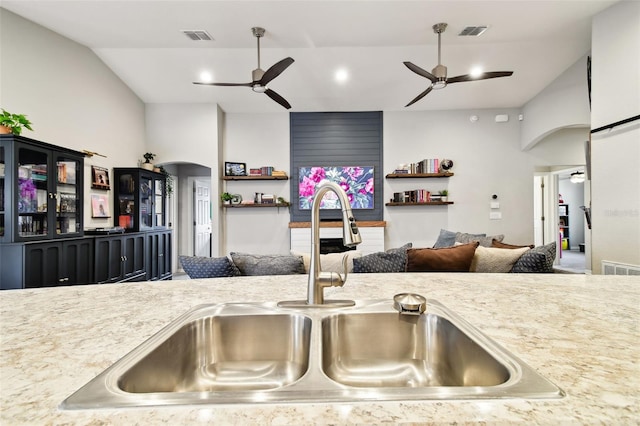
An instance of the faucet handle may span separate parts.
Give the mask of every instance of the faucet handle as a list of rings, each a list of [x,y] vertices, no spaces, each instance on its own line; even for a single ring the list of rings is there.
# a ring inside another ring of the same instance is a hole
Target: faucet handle
[[[348,264],[349,258],[348,254],[345,254],[342,259],[342,263],[343,267],[344,275],[343,275],[339,273],[337,274],[339,278],[340,283],[339,286],[343,286],[345,282],[346,284],[348,273]]]

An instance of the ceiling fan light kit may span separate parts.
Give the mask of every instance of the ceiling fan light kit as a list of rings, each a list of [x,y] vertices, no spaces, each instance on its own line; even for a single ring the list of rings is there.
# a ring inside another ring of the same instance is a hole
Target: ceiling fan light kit
[[[252,27],[252,32],[257,41],[257,58],[258,64],[257,68],[252,71],[252,81],[248,83],[220,83],[198,82],[194,82],[194,84],[202,85],[223,86],[241,86],[250,87],[255,93],[263,93],[285,108],[290,110],[291,106],[281,95],[270,89],[266,85],[278,76],[294,62],[293,58],[288,57],[278,62],[265,71],[260,68],[260,39],[266,32],[264,28],[258,27]]]
[[[447,27],[447,23],[438,23],[432,26],[434,32],[438,37],[438,65],[432,69],[431,73],[412,63],[407,61],[403,62],[405,66],[415,73],[430,80],[431,83],[429,87],[417,96],[405,106],[407,107],[417,102],[433,90],[441,89],[445,87],[449,84],[468,81],[472,81],[511,76],[514,73],[511,71],[485,72],[478,76],[470,74],[461,75],[447,79],[447,67],[441,64],[441,36]]]

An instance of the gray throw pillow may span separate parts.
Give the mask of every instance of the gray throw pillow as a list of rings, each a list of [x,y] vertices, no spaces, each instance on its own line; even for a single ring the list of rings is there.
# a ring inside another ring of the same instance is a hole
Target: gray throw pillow
[[[301,256],[285,255],[257,255],[232,252],[231,255],[234,263],[240,271],[241,275],[251,276],[270,275],[279,275],[304,274],[305,270],[303,260]]]
[[[235,266],[228,257],[213,258],[207,257],[183,256],[179,256],[179,260],[186,274],[193,279],[202,278],[231,277],[240,275],[240,271]]]
[[[445,230],[446,229],[441,229],[437,240],[433,247],[438,248],[451,247],[455,245],[456,239],[456,232]]]
[[[412,247],[412,243],[407,243],[401,247],[387,250],[388,251],[369,254],[353,260],[354,267],[353,270],[354,273],[385,273],[404,272],[407,256],[407,250]]]
[[[516,262],[511,270],[512,273],[552,273],[556,252],[556,242],[553,242],[546,245],[533,248],[524,253]]]
[[[504,235],[485,236],[487,234],[472,234],[456,232],[455,243],[467,244],[468,243],[478,241],[480,246],[487,247],[492,247],[492,241],[495,240],[500,242],[504,239]]]

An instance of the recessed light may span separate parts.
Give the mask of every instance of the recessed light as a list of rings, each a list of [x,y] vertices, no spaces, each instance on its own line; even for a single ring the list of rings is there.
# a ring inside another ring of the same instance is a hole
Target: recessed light
[[[346,82],[349,78],[349,74],[347,70],[343,68],[339,69],[335,72],[335,80],[340,83],[342,83]]]
[[[213,76],[211,72],[207,71],[202,71],[200,74],[199,82],[200,81],[204,83],[209,83],[213,82]]]
[[[476,78],[480,77],[483,73],[484,72],[482,67],[480,66],[474,66],[470,71],[470,73],[471,77]]]

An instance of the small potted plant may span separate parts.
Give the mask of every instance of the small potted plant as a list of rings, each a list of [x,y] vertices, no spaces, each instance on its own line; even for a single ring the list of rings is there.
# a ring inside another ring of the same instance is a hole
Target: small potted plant
[[[448,190],[444,189],[446,190],[441,190],[440,193],[441,198],[441,202],[447,202],[448,200]]]
[[[220,196],[221,199],[224,204],[230,204],[232,199],[233,199],[233,195],[227,192],[223,192]]]
[[[155,159],[155,154],[148,152],[143,155],[145,162],[141,164],[141,167],[147,170],[153,171],[154,167],[153,163],[151,162]]]
[[[2,114],[0,114],[0,134],[9,134],[20,135],[22,131],[23,127],[29,130],[33,131],[31,125],[32,123],[27,119],[25,115],[21,114],[14,114],[10,113],[4,109],[2,109]]]
[[[173,191],[173,178],[169,173],[164,167],[165,166],[160,166],[159,168],[159,172],[163,174],[165,178],[165,189],[167,196],[171,196],[171,195]]]

